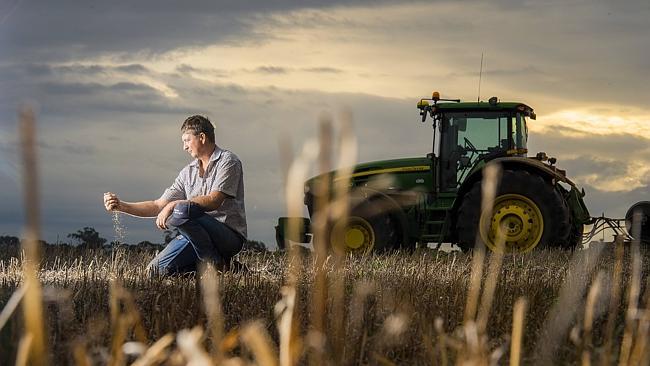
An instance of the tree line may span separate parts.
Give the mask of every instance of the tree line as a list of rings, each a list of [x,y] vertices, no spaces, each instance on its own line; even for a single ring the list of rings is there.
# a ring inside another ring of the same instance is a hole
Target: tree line
[[[121,245],[146,249],[161,249],[180,234],[177,229],[165,230],[163,234],[163,243],[154,243],[146,240],[134,244],[122,243],[115,241],[108,242],[108,240],[104,238],[92,227],[83,227],[75,232],[67,234],[69,241],[65,242],[49,243],[43,240],[38,241],[43,245],[54,245],[69,246],[93,249],[97,249],[108,248]],[[0,235],[0,246],[20,246],[21,240],[18,236]],[[245,243],[244,249],[255,251],[259,251],[263,252],[268,250],[265,244],[260,241],[250,240]]]

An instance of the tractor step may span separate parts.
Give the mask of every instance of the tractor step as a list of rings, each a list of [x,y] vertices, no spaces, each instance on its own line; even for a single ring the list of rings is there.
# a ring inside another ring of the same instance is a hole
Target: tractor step
[[[430,234],[425,234],[420,237],[421,241],[428,242],[438,242],[442,239],[442,235]]]

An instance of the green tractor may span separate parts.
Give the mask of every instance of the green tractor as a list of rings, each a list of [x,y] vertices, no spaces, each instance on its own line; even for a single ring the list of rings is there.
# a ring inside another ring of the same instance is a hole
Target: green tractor
[[[523,103],[498,101],[495,96],[487,102],[465,102],[441,98],[435,91],[430,99],[423,99],[417,104],[423,123],[429,116],[433,122],[433,141],[432,152],[422,157],[377,161],[356,165],[348,178],[351,189],[349,217],[330,225],[339,229],[329,231],[331,244],[347,252],[359,253],[378,252],[434,243],[454,243],[464,250],[471,249],[481,240],[491,251],[527,252],[540,247],[574,248],[582,243],[584,225],[594,223],[583,200],[585,193],[568,178],[565,171],[556,167],[556,160],[542,152],[533,157],[527,157],[528,119],[535,119],[534,109]],[[276,236],[279,248],[284,248],[287,240],[308,243],[310,235],[310,219],[282,217],[276,227]],[[481,210],[483,170],[489,163],[497,163],[501,167],[492,210]],[[319,202],[315,185],[322,179],[332,182],[336,179],[336,172],[330,172],[310,179],[305,184],[305,203],[312,218]],[[289,237],[287,227],[290,220],[299,220],[302,230],[297,237]],[[373,184],[379,175],[391,178],[388,185]]]

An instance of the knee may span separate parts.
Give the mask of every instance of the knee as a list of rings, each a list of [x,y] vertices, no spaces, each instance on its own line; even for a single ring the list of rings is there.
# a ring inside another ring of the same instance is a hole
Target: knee
[[[174,208],[172,213],[167,220],[166,224],[177,228],[190,222],[191,222],[205,214],[204,210],[200,206],[193,202],[189,201],[182,201],[177,204]]]

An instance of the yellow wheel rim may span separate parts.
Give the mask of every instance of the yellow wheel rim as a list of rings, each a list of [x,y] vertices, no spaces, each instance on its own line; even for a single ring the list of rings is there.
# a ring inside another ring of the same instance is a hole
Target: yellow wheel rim
[[[482,213],[480,221],[480,234],[483,241],[490,250],[497,252],[528,252],[535,248],[540,242],[544,229],[544,219],[538,205],[527,197],[517,194],[507,194],[496,197],[492,213]]]
[[[334,226],[332,233],[333,237],[332,240],[334,247],[346,252],[357,253],[365,253],[369,252],[374,248],[375,242],[375,236],[374,231],[370,223],[366,220],[360,217],[353,216],[348,219],[347,223],[339,222]]]

